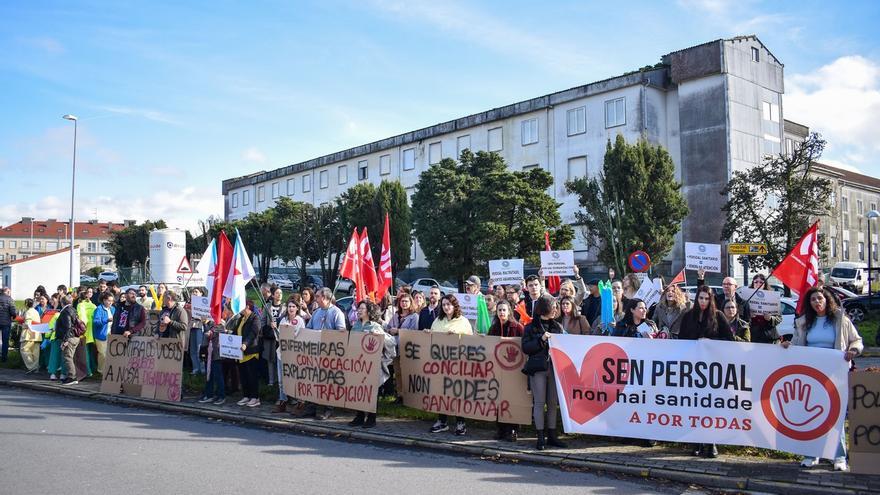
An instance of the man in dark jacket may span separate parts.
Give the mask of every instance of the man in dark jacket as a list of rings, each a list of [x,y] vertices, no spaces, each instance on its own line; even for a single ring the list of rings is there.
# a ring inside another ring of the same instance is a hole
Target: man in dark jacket
[[[107,281],[101,278],[98,282],[98,286],[95,290],[92,296],[91,301],[96,307],[101,305],[101,297],[105,291],[106,292],[108,288]]]
[[[142,334],[147,322],[146,315],[143,307],[135,301],[137,296],[134,288],[129,288],[125,295],[125,299],[117,303],[117,308],[110,334],[117,335],[121,335],[128,337],[133,334],[137,335]]]
[[[441,310],[440,302],[441,296],[439,286],[435,286],[430,288],[428,296],[428,303],[426,307],[422,309],[419,315],[419,320],[418,324],[420,330],[428,330],[432,327],[433,322],[439,314]]]
[[[0,362],[6,362],[8,353],[9,341],[11,329],[11,325],[16,316],[16,311],[15,304],[10,295],[10,290],[8,287],[1,290],[0,295],[0,332],[2,332],[2,354],[0,354]]]
[[[736,292],[738,285],[736,281],[733,277],[725,277],[722,282],[722,293],[715,295],[716,308],[721,310],[727,300],[732,300],[736,303],[740,317],[746,321],[750,321],[751,317],[751,312],[748,303],[741,297]],[[701,269],[698,272],[697,288],[705,285],[705,270]]]
[[[56,321],[55,330],[55,337],[60,343],[63,361],[67,374],[62,383],[66,385],[73,385],[78,383],[80,378],[75,362],[75,354],[80,342],[80,336],[76,334],[75,321],[77,318],[73,304],[73,297],[67,293],[61,300],[62,308]]]
[[[169,338],[180,339],[182,335],[186,335],[189,328],[189,317],[182,305],[178,303],[178,295],[169,289],[163,296],[163,308],[159,316],[160,327],[159,338]]]
[[[587,285],[588,294],[585,298],[581,306],[581,315],[585,316],[588,322],[594,322],[599,317],[601,310],[601,299],[598,285],[600,280],[594,279],[588,282]]]

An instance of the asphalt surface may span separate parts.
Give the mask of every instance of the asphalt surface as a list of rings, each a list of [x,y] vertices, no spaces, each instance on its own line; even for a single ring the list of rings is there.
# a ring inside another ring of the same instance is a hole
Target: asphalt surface
[[[55,493],[76,494],[117,493],[132,495],[143,493],[254,493],[262,495],[278,493],[317,494],[371,493],[394,494],[406,493],[505,494],[563,493],[594,494],[681,493],[688,487],[676,484],[611,477],[522,464],[500,463],[474,458],[403,448],[392,448],[268,430],[22,390],[0,388],[0,442],[6,455],[0,466],[0,493],[23,495]]]

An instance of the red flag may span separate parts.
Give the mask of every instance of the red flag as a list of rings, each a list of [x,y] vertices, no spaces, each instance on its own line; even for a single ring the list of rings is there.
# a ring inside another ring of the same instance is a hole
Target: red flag
[[[547,287],[548,291],[552,294],[558,294],[561,282],[559,276],[552,276],[546,277],[547,283]],[[549,237],[549,233],[545,230],[545,251],[552,251],[550,244]]]
[[[784,284],[800,295],[796,311],[799,315],[805,300],[803,296],[808,289],[816,285],[819,279],[818,270],[818,222],[817,220],[795,245],[791,251],[773,271],[771,275],[776,277]]]
[[[339,270],[339,275],[340,277],[349,279],[356,283],[357,280],[357,274],[359,271],[360,260],[359,253],[359,236],[355,227],[347,247],[346,253]]]
[[[686,284],[686,280],[685,269],[682,269],[669,283],[668,285],[685,284]]]
[[[377,300],[381,300],[392,286],[392,270],[390,240],[390,226],[388,213],[386,212],[381,254],[378,273],[378,283]]]
[[[215,323],[218,323],[222,316],[223,308],[223,294],[225,287],[232,260],[233,251],[232,246],[225,234],[225,232],[221,230],[215,245],[215,256],[212,257],[212,262],[209,266],[209,274],[206,276],[213,282],[209,288],[210,292],[210,310]]]
[[[375,299],[375,296],[378,290],[379,285],[374,264],[369,241],[367,228],[365,226],[361,233],[360,241],[361,251],[361,275],[365,289],[366,295]]]

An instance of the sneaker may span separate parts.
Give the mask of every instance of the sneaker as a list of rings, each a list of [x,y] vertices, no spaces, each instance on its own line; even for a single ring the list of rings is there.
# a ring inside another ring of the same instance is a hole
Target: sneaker
[[[271,412],[271,413],[276,414],[285,413],[287,410],[287,402],[285,401],[280,401],[275,404],[275,405]]]
[[[50,375],[50,381],[54,381],[58,380],[58,377],[54,373]]]
[[[247,397],[244,397],[236,403],[237,405],[242,406],[246,405],[251,399]]]
[[[78,380],[68,379],[70,380],[66,380],[61,384],[64,385],[75,385],[79,383],[79,381]]]
[[[466,424],[462,421],[457,421],[455,429],[454,434],[458,436],[463,436],[467,434],[467,429]]]
[[[225,398],[219,398],[213,402],[213,405],[221,405],[225,404],[226,400]]]
[[[850,470],[847,463],[846,458],[836,458],[833,463],[833,471],[841,471],[846,472]]]
[[[262,404],[258,398],[254,398],[249,401],[249,402],[245,404],[248,407],[258,407]]]
[[[448,424],[439,420],[437,420],[434,425],[430,428],[430,433],[435,433],[444,432],[449,430]]]
[[[333,409],[329,407],[326,407],[323,412],[319,413],[321,414],[316,414],[316,419],[325,421],[329,419],[333,416]]]
[[[212,397],[202,397],[199,401],[198,399],[198,403],[207,403],[212,402],[216,399]]]
[[[810,457],[805,457],[802,461],[800,465],[802,467],[813,467],[818,465],[819,464],[819,460],[818,458]]]

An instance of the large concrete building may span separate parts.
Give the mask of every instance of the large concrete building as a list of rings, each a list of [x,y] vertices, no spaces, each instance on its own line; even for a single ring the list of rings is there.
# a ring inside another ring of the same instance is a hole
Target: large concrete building
[[[456,119],[291,165],[222,181],[226,220],[234,220],[270,207],[281,195],[317,204],[330,201],[356,183],[398,179],[411,195],[420,173],[443,158],[457,158],[463,149],[497,151],[512,169],[545,168],[557,179],[550,193],[560,202],[563,219],[573,224],[578,201],[564,190],[567,179],[598,174],[601,170],[606,144],[619,134],[632,143],[644,135],[650,142],[664,146],[672,156],[690,211],[663,271],[678,270],[683,264],[683,241],[718,243],[723,223],[721,208],[725,200],[719,193],[734,171],[759,165],[765,155],[779,153],[783,140],[783,65],[755,35],[711,41],[662,56],[661,63],[648,68]],[[577,263],[598,269],[595,254],[578,234],[575,241]],[[415,247],[412,266],[425,266],[425,256]]]
[[[40,220],[24,216],[20,221],[0,229],[0,265],[59,250],[70,247],[69,222],[62,222],[55,219]],[[115,262],[106,247],[112,233],[133,224],[133,220],[122,223],[100,222],[94,220],[85,222],[75,222],[74,243],[79,246],[81,263],[79,269],[82,272],[96,266],[110,270],[115,269]]]

